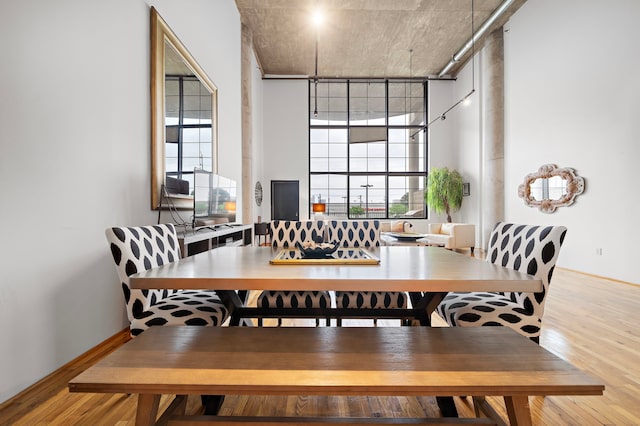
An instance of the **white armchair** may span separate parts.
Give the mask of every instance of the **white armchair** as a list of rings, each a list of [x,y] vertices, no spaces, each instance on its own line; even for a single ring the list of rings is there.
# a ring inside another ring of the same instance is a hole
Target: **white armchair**
[[[444,247],[448,249],[470,248],[472,253],[474,252],[475,244],[475,224],[451,223],[430,223],[428,226],[428,233],[424,236],[431,242],[444,244]]]

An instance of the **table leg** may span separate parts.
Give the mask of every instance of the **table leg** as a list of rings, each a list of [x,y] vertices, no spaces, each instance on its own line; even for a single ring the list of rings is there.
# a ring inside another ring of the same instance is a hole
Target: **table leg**
[[[431,316],[439,304],[447,294],[446,292],[427,293],[415,292],[411,292],[410,296],[416,320],[418,320],[422,326],[431,326]]]
[[[216,290],[216,292],[229,311],[231,317],[229,325],[232,326],[248,326],[252,325],[250,320],[242,318],[238,315],[238,308],[244,307],[248,299],[249,293],[248,291],[220,290]]]
[[[241,303],[241,306],[246,307],[249,299],[249,291],[247,290],[237,290],[236,293]],[[239,323],[238,325],[243,326],[253,326],[253,324],[250,319],[246,318],[240,318]]]
[[[528,396],[504,396],[505,404],[510,424],[520,426],[531,426],[532,423],[529,405]]]
[[[160,395],[156,394],[139,394],[138,397],[135,425],[138,426],[148,426],[155,425],[157,416],[160,398]]]
[[[431,296],[427,293],[417,292],[410,292],[409,295],[413,309],[415,314],[414,318],[418,321],[421,326],[431,326],[430,317],[426,313],[426,307]]]

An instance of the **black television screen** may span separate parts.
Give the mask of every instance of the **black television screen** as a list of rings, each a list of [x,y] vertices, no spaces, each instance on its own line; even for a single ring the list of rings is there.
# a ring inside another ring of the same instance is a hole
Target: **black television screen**
[[[236,200],[237,188],[234,180],[197,168],[194,172],[194,223],[201,222],[210,219],[214,223],[222,223],[235,222],[236,214]]]

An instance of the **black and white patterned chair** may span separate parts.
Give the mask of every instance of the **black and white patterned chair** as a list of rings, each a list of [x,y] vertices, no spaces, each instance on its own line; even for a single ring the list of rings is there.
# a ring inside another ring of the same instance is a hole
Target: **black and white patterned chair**
[[[121,283],[124,294],[131,335],[135,337],[151,326],[165,325],[170,326],[182,325],[213,326],[220,326],[228,319],[228,311],[214,291],[135,289],[130,288],[129,275],[178,260],[181,256],[174,224],[159,224],[159,225],[135,227],[118,227],[108,228],[105,232]]]
[[[333,220],[328,222],[328,241],[337,242],[343,247],[380,247],[380,222],[376,220]],[[346,291],[335,291],[336,307],[351,309],[407,309],[408,295],[404,292]],[[341,321],[339,317],[336,324],[341,325]],[[374,318],[374,324],[378,319]]]
[[[331,307],[331,297],[329,292],[325,291],[289,291],[279,290],[275,291],[265,290],[258,297],[257,302],[257,306],[263,308],[270,308],[285,309],[290,308],[325,309]],[[324,223],[321,221],[305,221],[307,222],[295,221],[275,220],[270,222],[270,238],[272,242],[272,247],[277,248],[295,247],[296,242],[301,244],[310,241],[317,241],[324,238]],[[258,325],[262,327],[262,318],[258,318]],[[281,318],[278,318],[278,326],[281,326]],[[319,318],[316,318],[316,325],[319,326]]]
[[[532,275],[542,280],[543,290],[536,293],[509,292],[501,293],[480,292],[466,293],[451,293],[446,296],[437,308],[438,314],[451,326],[508,326],[538,344],[546,298],[555,266],[567,229],[563,226],[534,226],[500,222],[493,228],[487,253],[487,261],[496,264]]]
[[[376,220],[332,220],[328,222],[328,241],[333,242],[338,242],[343,247],[380,247],[380,221]]]

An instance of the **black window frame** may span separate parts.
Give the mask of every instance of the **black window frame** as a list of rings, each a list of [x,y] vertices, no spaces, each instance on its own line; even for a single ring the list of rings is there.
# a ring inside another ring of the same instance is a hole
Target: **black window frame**
[[[412,79],[349,79],[341,80],[335,79],[333,80],[318,80],[318,83],[345,83],[347,87],[346,92],[346,125],[338,125],[325,124],[321,125],[312,124],[313,114],[312,100],[316,102],[314,90],[315,81],[309,79],[308,92],[309,119],[308,124],[309,162],[309,212],[312,213],[312,205],[315,201],[319,201],[311,186],[311,177],[315,175],[332,175],[347,176],[347,189],[347,219],[363,219],[361,215],[352,215],[351,211],[352,203],[350,176],[385,176],[385,198],[384,217],[374,217],[370,219],[397,219],[410,218],[406,216],[391,217],[389,213],[390,204],[389,189],[389,177],[419,177],[426,183],[428,171],[429,136],[428,132],[424,131],[428,112],[428,81]],[[385,172],[373,172],[369,171],[355,172],[350,170],[350,153],[349,130],[353,127],[386,127],[385,154]],[[334,172],[328,171],[312,171],[311,138],[312,129],[347,129],[347,171]],[[385,125],[378,124],[367,126],[355,126],[351,124],[350,88],[352,83],[362,83],[365,82],[374,82],[378,83],[385,82]],[[397,82],[422,83],[423,109],[422,125],[389,125],[389,83],[399,83]],[[411,135],[417,137],[419,133],[424,132],[423,171],[413,172],[406,171],[398,172],[389,171],[389,129],[414,129]],[[422,202],[422,215],[412,219],[427,219],[429,214],[423,197]],[[331,212],[327,213],[331,216]]]

